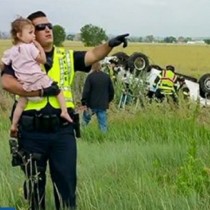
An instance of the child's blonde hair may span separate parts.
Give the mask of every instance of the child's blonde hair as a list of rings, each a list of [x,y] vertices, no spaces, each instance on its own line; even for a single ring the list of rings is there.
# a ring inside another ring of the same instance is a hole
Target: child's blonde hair
[[[11,24],[11,30],[10,32],[13,40],[12,42],[13,44],[17,44],[19,40],[18,36],[17,38],[17,33],[22,32],[23,28],[27,25],[31,25],[33,26],[32,22],[28,19],[22,17],[18,17],[18,18],[14,20]]]

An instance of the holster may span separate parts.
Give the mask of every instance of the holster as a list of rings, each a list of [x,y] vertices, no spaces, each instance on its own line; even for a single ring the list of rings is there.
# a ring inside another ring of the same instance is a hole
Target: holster
[[[75,133],[75,135],[78,139],[79,138],[81,137],[80,126],[80,120],[79,113],[74,112],[73,111],[71,115],[70,113],[72,120],[73,118],[73,125]]]
[[[19,148],[19,144],[18,139],[11,137],[9,140],[10,152],[12,156],[12,158],[11,163],[13,167],[20,166],[22,166],[26,165],[28,159],[30,158],[34,160],[39,160],[41,159],[43,155],[38,153],[30,153]]]

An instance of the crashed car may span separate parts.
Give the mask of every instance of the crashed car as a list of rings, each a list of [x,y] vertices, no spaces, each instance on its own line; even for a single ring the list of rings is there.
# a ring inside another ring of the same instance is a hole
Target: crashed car
[[[132,84],[134,81],[140,84],[144,84],[145,89],[148,91],[155,91],[153,87],[154,81],[157,75],[164,69],[157,65],[151,64],[150,63],[149,59],[146,55],[142,53],[136,52],[129,56],[123,52],[117,52],[111,56],[107,57],[102,61],[103,65],[109,64],[110,61],[114,59],[118,61],[118,65],[114,68],[117,68],[117,74],[118,79],[128,84]],[[202,105],[207,106],[205,105],[210,105],[210,72],[203,75],[198,79],[187,75],[176,72],[176,75],[180,78],[184,79],[185,83],[189,90],[189,97],[193,100],[198,102]]]

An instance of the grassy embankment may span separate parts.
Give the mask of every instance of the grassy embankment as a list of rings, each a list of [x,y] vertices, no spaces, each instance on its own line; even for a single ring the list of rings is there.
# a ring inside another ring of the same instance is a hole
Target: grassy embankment
[[[84,210],[101,209],[99,210],[116,209],[134,210],[141,209],[155,210],[194,209],[210,209],[210,203],[209,195],[210,185],[210,165],[209,161],[210,155],[209,141],[210,135],[210,128],[209,124],[210,120],[209,108],[201,108],[195,104],[188,105],[184,104],[179,109],[163,104],[159,106],[155,104],[149,105],[144,109],[140,108],[135,110],[130,106],[125,110],[118,110],[113,103],[109,111],[110,131],[104,136],[98,132],[97,125],[95,120],[82,132],[83,136],[78,142],[78,205],[79,209]],[[18,168],[12,168],[10,165],[10,159],[8,143],[8,136],[9,122],[7,117],[11,106],[11,100],[0,91],[1,95],[0,130],[1,135],[0,148],[1,159],[0,180],[0,206],[15,206],[21,209],[27,209],[27,205],[22,198],[22,181],[24,177]],[[132,45],[129,50],[136,51],[145,47],[144,53],[148,55],[145,49],[156,52],[157,56],[152,58],[156,64],[164,65],[171,63],[181,67],[186,66],[185,71],[190,75],[194,76],[206,73],[205,68],[210,69],[210,63],[203,64],[209,59],[205,58],[198,60],[197,59],[204,56],[208,57],[206,50],[210,48],[198,46],[184,46],[190,48],[192,52],[187,55],[198,55],[193,58],[183,58],[188,64],[181,62],[178,58],[183,51],[189,51],[180,45],[180,49],[173,61],[169,59],[169,53],[161,63],[158,57],[169,48],[169,46],[159,46],[163,50],[159,52],[157,50],[158,46],[154,45]],[[47,187],[47,205],[49,210],[54,209],[51,184],[48,180]],[[195,48],[192,47],[198,47],[198,53],[194,52]],[[204,71],[199,70],[202,65]],[[196,65],[192,66],[190,60]]]

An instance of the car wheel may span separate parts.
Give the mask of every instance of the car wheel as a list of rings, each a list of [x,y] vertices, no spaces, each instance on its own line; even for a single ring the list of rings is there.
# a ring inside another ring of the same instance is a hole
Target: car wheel
[[[147,70],[149,66],[149,61],[148,57],[144,54],[136,52],[132,54],[128,59],[128,67],[131,73],[135,73],[136,77],[137,76],[142,72],[148,71]]]
[[[199,87],[200,95],[201,97],[210,99],[210,74],[204,74],[199,80]]]
[[[127,63],[127,60],[129,57],[126,53],[122,52],[116,52],[118,53],[113,53],[115,54],[111,55],[117,57],[119,65],[121,65],[125,67]]]

